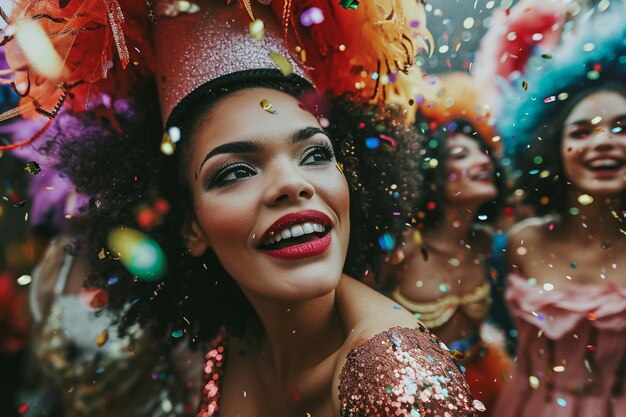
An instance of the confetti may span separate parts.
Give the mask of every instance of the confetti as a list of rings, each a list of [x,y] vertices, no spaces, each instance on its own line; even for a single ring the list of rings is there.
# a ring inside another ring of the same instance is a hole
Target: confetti
[[[414,230],[413,233],[413,241],[416,245],[420,246],[424,243],[423,242],[422,236],[419,230]]]
[[[262,99],[260,102],[260,105],[262,109],[271,114],[276,114],[277,112],[273,107],[270,101],[266,99]]]
[[[539,379],[535,376],[530,376],[529,379],[529,383],[531,387],[531,388],[536,389],[539,387],[540,383]]]
[[[270,57],[280,70],[281,72],[284,76],[288,76],[292,71],[292,66],[286,58],[281,55],[273,51],[269,53]]]
[[[180,338],[184,335],[184,331],[179,329],[172,331],[171,336],[174,338]]]
[[[161,140],[160,149],[162,153],[169,156],[173,154],[175,150],[175,144],[172,140],[169,133],[166,131],[163,135]]]
[[[527,91],[528,87],[528,83],[525,81],[522,82],[522,87],[524,91]]]
[[[316,7],[311,7],[303,12],[300,16],[300,21],[303,26],[307,27],[324,22],[324,16],[323,12],[320,8]]]
[[[96,340],[96,345],[99,347],[101,347],[108,342],[109,334],[108,330],[105,329],[99,334]]]
[[[264,36],[265,32],[264,23],[261,19],[257,19],[249,23],[249,29],[250,37],[255,40],[261,40]]]
[[[379,147],[380,145],[380,139],[376,137],[370,137],[365,139],[365,144],[368,149],[375,149]]]
[[[383,251],[390,251],[394,249],[396,244],[395,239],[391,234],[387,232],[381,236],[380,236],[378,241],[380,246]]]
[[[176,127],[177,126],[173,126],[167,129],[167,131],[170,136],[170,139],[172,143],[177,143],[181,138],[181,133],[180,128]]]
[[[482,412],[486,411],[486,408],[484,404],[479,400],[475,399],[473,402],[473,405],[476,410]]]
[[[24,169],[26,172],[32,175],[36,175],[40,173],[41,172],[41,168],[39,164],[35,161],[31,161],[26,164],[26,165]]]
[[[127,270],[141,279],[148,280],[156,280],[162,277],[166,269],[166,259],[164,254],[158,243],[146,234],[136,230],[128,228],[119,228],[110,232],[108,239],[109,250],[114,253],[118,253],[121,262]]]
[[[30,284],[32,281],[32,277],[29,275],[21,275],[16,281],[18,285],[23,286]]]
[[[30,410],[30,406],[26,403],[22,403],[24,404],[19,405],[17,410],[20,414],[24,414],[26,413]]]
[[[355,10],[357,10],[359,3],[357,0],[340,0],[339,3],[344,9],[348,9],[349,8]]]
[[[594,200],[593,197],[587,194],[583,194],[579,196],[578,195],[577,199],[580,204],[584,206],[593,203]]]

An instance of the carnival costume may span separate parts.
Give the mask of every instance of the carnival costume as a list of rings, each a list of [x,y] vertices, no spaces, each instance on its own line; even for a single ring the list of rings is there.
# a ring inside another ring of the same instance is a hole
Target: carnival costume
[[[439,76],[431,76],[435,98],[423,100],[418,106],[418,127],[426,131],[451,123],[456,119],[461,118],[471,122],[477,132],[492,149],[500,149],[499,138],[495,132],[489,106],[482,101],[475,86],[475,80],[467,73],[452,73]],[[449,343],[449,348],[459,352],[464,356],[463,362],[466,378],[474,396],[484,403],[489,412],[503,386],[500,375],[509,372],[511,364],[507,354],[498,346],[484,342],[479,333],[473,333]],[[398,287],[391,290],[390,297],[414,314],[433,332],[444,326],[457,314],[464,315],[474,322],[481,323],[487,319],[492,300],[490,283],[486,280],[483,284],[476,287],[471,291],[461,295],[445,294],[433,301],[419,302],[409,299],[403,295]],[[428,213],[418,213],[418,216],[428,216]]]
[[[626,416],[626,392],[623,387],[626,374],[626,290],[613,284],[583,284],[569,282],[561,288],[548,291],[549,287],[538,285],[533,278],[514,273],[508,277],[506,296],[519,333],[516,367],[495,409],[499,417],[522,417],[551,415],[567,417]],[[579,23],[575,31],[563,37],[556,49],[528,48],[529,54],[515,63],[519,70],[503,76],[500,106],[497,116],[497,126],[504,140],[506,153],[518,167],[527,159],[526,153],[544,139],[533,134],[538,127],[550,125],[552,119],[570,102],[611,80],[623,84],[626,79],[626,32],[623,20],[624,6],[615,1],[615,7]],[[547,172],[538,160],[535,171],[521,173],[547,182],[556,180],[555,173]],[[548,16],[554,23],[545,27],[551,38],[558,37],[562,28],[561,14]],[[543,192],[540,183],[531,190],[541,196]],[[520,7],[529,10],[528,17],[532,19],[532,8],[520,2]],[[540,281],[549,282],[549,277],[543,277]]]
[[[16,13],[32,16],[45,26],[85,19],[89,20],[66,30],[46,29],[50,38],[59,37],[62,46],[81,38],[101,29],[109,35],[97,45],[103,47],[86,68],[72,57],[72,48],[58,51],[67,66],[54,64],[38,73],[47,81],[36,83],[23,98],[21,107],[10,113],[34,111],[52,118],[64,100],[71,99],[73,104],[83,108],[89,105],[75,90],[86,86],[95,89],[117,80],[115,74],[127,65],[131,69],[152,69],[156,75],[165,130],[161,145],[164,154],[172,150],[181,138],[178,123],[204,97],[227,92],[229,88],[255,80],[265,80],[279,85],[288,84],[298,91],[306,91],[311,79],[319,91],[337,94],[352,92],[363,99],[377,101],[395,101],[411,109],[418,77],[412,77],[414,54],[425,43],[423,9],[414,2],[344,2],[346,10],[334,2],[319,1],[303,2],[252,2],[247,0],[225,4],[217,1],[158,1],[142,15],[136,11],[147,8],[145,2],[107,0],[79,2],[70,0],[57,3],[25,1]],[[349,353],[339,381],[340,416],[420,416],[437,415],[472,416],[482,404],[474,402],[459,370],[434,336],[423,327],[414,329],[392,328],[362,342]],[[205,380],[199,417],[216,416],[220,410],[221,383],[227,375],[228,333],[220,333],[206,356]],[[139,30],[150,18],[154,20],[154,54],[142,45]],[[27,55],[16,53],[15,58],[24,80],[36,69]],[[323,13],[325,25],[304,25],[303,18],[313,6]],[[21,51],[29,46],[20,40]],[[96,11],[100,12],[96,19],[89,14]],[[22,25],[16,27],[17,41]],[[266,112],[272,109],[262,102]]]

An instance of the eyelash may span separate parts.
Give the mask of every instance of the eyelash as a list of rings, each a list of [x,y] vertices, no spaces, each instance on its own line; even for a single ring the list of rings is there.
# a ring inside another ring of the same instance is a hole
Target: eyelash
[[[592,134],[593,130],[594,129],[582,127],[571,130],[568,134],[568,136],[574,139],[584,139],[588,137]],[[626,128],[625,130],[626,121],[619,119],[621,120],[616,120],[613,124],[610,129],[611,133],[616,134],[626,134]]]
[[[207,185],[205,189],[221,188],[238,181],[238,180],[256,175],[255,169],[248,164],[240,162],[233,164],[228,164],[216,170],[215,174],[211,175]],[[325,165],[330,163],[335,159],[334,151],[331,145],[327,143],[319,143],[308,148],[302,153],[300,158],[301,162],[305,161],[316,153],[321,151],[323,155],[324,160],[306,164],[310,166]],[[243,177],[233,179],[225,180],[228,175],[245,170],[250,175]]]

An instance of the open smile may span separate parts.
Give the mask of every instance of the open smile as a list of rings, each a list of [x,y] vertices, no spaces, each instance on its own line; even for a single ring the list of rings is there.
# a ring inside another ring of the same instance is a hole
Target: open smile
[[[258,249],[275,258],[288,259],[300,259],[315,256],[324,253],[329,247],[332,241],[331,235],[332,221],[327,215],[319,211],[311,210],[289,214],[278,219],[264,234]]]
[[[624,167],[625,163],[623,159],[611,157],[606,157],[602,158],[596,158],[585,162],[584,165],[587,170],[593,172],[594,176],[601,178],[606,178],[615,176]]]

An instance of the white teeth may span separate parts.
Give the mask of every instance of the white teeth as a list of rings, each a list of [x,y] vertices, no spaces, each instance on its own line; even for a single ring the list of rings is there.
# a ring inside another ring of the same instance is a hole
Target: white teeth
[[[592,161],[589,163],[590,167],[595,168],[611,168],[619,165],[619,162],[613,159],[599,159]]]
[[[321,233],[326,230],[324,226],[320,224],[316,223],[307,223],[309,222],[298,225],[295,225],[285,229],[280,232],[280,233],[270,237],[266,244],[272,244],[280,241],[284,239],[288,239],[292,237],[298,237],[307,234],[311,234],[316,232]]]
[[[299,225],[296,225],[291,228],[291,233],[292,237],[298,237],[304,235],[304,231],[303,227]]]
[[[474,176],[474,179],[478,180],[489,179],[490,177],[490,173],[486,172],[482,172]]]

